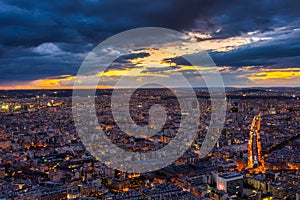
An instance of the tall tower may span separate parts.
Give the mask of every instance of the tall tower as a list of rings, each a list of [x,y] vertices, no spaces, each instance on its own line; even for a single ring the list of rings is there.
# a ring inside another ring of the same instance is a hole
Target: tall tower
[[[258,172],[260,171],[264,171],[264,161],[261,154],[261,150],[260,133],[259,134],[261,119],[261,113],[257,114],[259,115],[254,116],[254,118],[253,118],[250,130],[250,137],[248,143],[248,169],[251,169]]]

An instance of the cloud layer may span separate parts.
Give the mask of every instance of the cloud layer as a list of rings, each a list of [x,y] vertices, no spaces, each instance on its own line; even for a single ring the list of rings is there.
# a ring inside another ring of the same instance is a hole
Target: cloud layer
[[[242,79],[244,73],[250,73],[245,66],[253,66],[257,72],[261,72],[274,69],[292,68],[296,70],[300,67],[300,26],[299,1],[272,1],[268,0],[258,1],[197,1],[168,0],[162,1],[158,0],[146,1],[132,0],[128,1],[118,0],[113,1],[107,0],[100,1],[94,0],[88,0],[82,1],[78,0],[70,1],[65,0],[39,1],[0,0],[0,84],[2,88],[27,82],[31,84],[35,81],[47,79],[67,74],[74,76],[87,53],[103,40],[119,32],[134,28],[152,26],[169,28],[185,33],[187,38],[209,51],[216,64],[222,69],[226,67],[227,71],[223,71],[225,82],[230,86],[234,85],[249,86],[249,79]],[[145,51],[138,55],[133,55],[123,60],[137,59],[133,56],[149,56]],[[185,64],[175,62],[179,68]]]

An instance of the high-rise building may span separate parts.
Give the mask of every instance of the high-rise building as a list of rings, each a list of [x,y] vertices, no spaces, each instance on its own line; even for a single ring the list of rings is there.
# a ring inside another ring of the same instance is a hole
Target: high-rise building
[[[238,196],[242,196],[243,194],[243,176],[241,173],[237,172],[226,172],[228,173],[218,174],[217,181],[217,188],[218,190],[222,190],[224,191],[231,196],[235,195]]]

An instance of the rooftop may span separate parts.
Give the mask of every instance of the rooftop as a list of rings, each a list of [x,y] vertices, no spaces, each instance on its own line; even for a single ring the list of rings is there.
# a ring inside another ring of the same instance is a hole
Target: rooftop
[[[234,178],[237,177],[242,176],[242,174],[238,172],[225,172],[227,173],[219,174],[219,177],[226,179]]]

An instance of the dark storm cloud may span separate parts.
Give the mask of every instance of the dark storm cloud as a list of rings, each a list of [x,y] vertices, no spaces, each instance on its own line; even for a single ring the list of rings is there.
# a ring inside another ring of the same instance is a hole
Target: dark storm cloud
[[[231,51],[225,52],[211,52],[209,53],[211,57],[217,66],[231,66],[232,69],[245,66],[264,66],[268,67],[272,66],[274,68],[278,67],[282,68],[295,67],[299,67],[300,59],[300,43],[295,43],[294,38],[286,41],[284,45],[280,42],[269,43],[264,45],[259,45],[255,46],[251,45],[246,45],[237,49]],[[168,58],[164,61],[176,63],[178,65],[191,65],[190,63],[181,57],[174,58]]]
[[[138,53],[134,53],[123,55],[116,59],[106,70],[106,71],[118,69],[118,70],[122,70],[130,68],[136,68],[137,66],[132,64],[130,61],[134,59],[147,57],[151,54],[145,52],[142,52]]]
[[[74,61],[71,62],[62,58],[52,57],[53,56],[41,57],[23,57],[17,58],[11,58],[1,59],[0,76],[0,82],[6,82],[12,80],[18,81],[27,80],[34,80],[38,78],[46,78],[50,76],[55,76],[63,74],[76,74],[78,68],[74,67],[75,66],[80,65],[80,62],[77,62],[72,59],[70,59]]]
[[[275,0],[264,0],[262,1],[234,1],[228,2],[229,6],[221,13],[213,18],[213,22],[221,27],[221,31],[214,33],[214,38],[223,38],[240,35],[247,32],[256,31],[263,32],[273,30],[277,27],[290,26],[291,28],[295,27],[299,27],[299,13],[300,1],[290,0],[285,1]]]
[[[176,57],[174,58],[168,58],[164,59],[165,62],[176,63],[178,65],[191,65],[187,60],[182,57]]]
[[[101,1],[91,0],[62,0],[42,1],[0,0],[0,24],[1,28],[0,35],[0,81],[19,80],[32,80],[49,76],[57,76],[61,74],[70,74],[75,75],[78,68],[86,53],[93,49],[100,42],[112,35],[128,29],[149,26],[164,27],[182,31],[191,30],[210,34],[215,38],[223,38],[241,35],[247,32],[257,30],[261,32],[272,30],[282,26],[288,26],[292,28],[298,27],[300,1],[279,1],[275,0],[251,1],[213,1],[207,0],[203,1],[195,0],[188,1],[176,0],[154,0],[150,1],[138,0],[105,0]],[[268,59],[271,64],[278,61],[271,56],[281,54],[281,61],[286,60],[290,62],[290,56],[296,55],[299,51],[298,46],[284,47],[286,51],[293,51],[294,53],[281,53],[275,50],[275,44],[264,47],[255,47],[256,50],[261,52],[260,57],[256,57],[255,50],[247,49],[249,46],[227,54],[213,54],[218,63],[237,65],[255,63]],[[34,51],[33,49],[47,43],[53,44],[59,49],[52,55]],[[278,44],[277,49],[283,45]]]
[[[271,39],[267,41],[262,42],[258,42],[246,45],[228,52],[211,52],[210,54],[217,66],[233,66],[237,67],[244,66],[254,66],[258,65],[265,66],[270,66],[283,65],[280,67],[299,67],[300,59],[300,30],[296,30],[294,33],[286,36],[281,39]]]
[[[9,0],[5,1],[1,15],[0,25],[5,29],[1,34],[1,43],[12,45],[37,45],[46,42],[60,42],[97,43],[113,34],[129,29],[144,26],[161,26],[181,30],[185,28],[192,28],[196,19],[202,11],[209,7],[210,3],[206,2],[200,3],[194,0],[187,3],[183,1],[157,1],[138,1],[140,0],[128,1],[119,0],[113,1],[78,1],[80,0],[68,1],[57,0],[49,1],[34,1],[29,2]]]
[[[148,57],[150,54],[145,52],[142,52],[138,53],[133,53],[125,55],[122,56],[117,59],[116,62],[128,63],[130,60],[140,58]]]
[[[107,0],[103,1],[85,0],[87,1],[76,0],[70,1],[64,0],[42,1],[25,1],[7,0],[2,3],[3,8],[1,13],[0,24],[5,31],[1,31],[1,43],[22,45],[37,45],[43,42],[98,42],[111,35],[127,29],[143,26],[160,26],[178,30],[195,29],[202,31],[209,31],[215,27],[222,27],[222,30],[215,35],[235,35],[245,32],[256,30],[269,30],[275,27],[294,20],[299,15],[298,9],[300,5],[297,1],[246,1],[241,3],[240,1],[204,1],[194,0],[190,1],[174,0],[159,1],[159,0],[148,1],[132,0],[128,1],[118,0],[111,1]]]
[[[232,70],[239,67],[248,66],[258,66],[287,68],[292,67],[299,67],[300,61],[300,29],[272,31],[268,33],[262,35],[268,37],[268,39],[247,44],[233,50],[224,52],[218,52],[214,51],[209,53],[216,65],[217,66],[230,66]],[[192,65],[182,57],[176,57],[174,58],[166,58],[165,61],[170,62],[176,63],[178,65]]]

